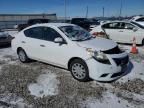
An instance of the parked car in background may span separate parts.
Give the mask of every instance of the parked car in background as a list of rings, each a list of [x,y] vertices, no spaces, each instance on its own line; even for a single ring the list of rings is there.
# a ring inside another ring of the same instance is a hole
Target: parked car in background
[[[71,20],[71,24],[74,24],[79,26],[87,30],[89,30],[90,26],[90,21],[86,18],[72,18]]]
[[[100,33],[101,31],[101,33],[105,33],[109,38],[117,42],[124,43],[130,43],[134,42],[132,41],[135,36],[136,40],[136,44],[140,44],[144,45],[144,27],[139,24],[135,22],[117,21],[111,21],[113,22],[108,22],[94,28],[90,33],[94,35],[96,35]]]
[[[98,20],[94,19],[89,19],[90,25],[90,30],[91,30],[95,27],[101,24],[100,23]]]
[[[134,17],[130,20],[137,23],[143,26],[144,26],[144,16],[138,16]]]
[[[11,44],[11,39],[12,41],[13,37],[9,35],[9,34],[5,32],[0,29],[0,46],[9,45]]]
[[[51,20],[50,23],[71,23],[71,20],[67,19],[66,20],[64,19],[58,19],[54,20]]]
[[[18,27],[18,31],[20,31],[27,27],[35,24],[44,23],[49,23],[50,20],[48,19],[29,19],[26,24],[20,24],[16,27]]]
[[[65,68],[70,70],[71,73],[74,78],[80,81],[87,81],[91,78],[95,80],[102,81],[111,81],[119,78],[122,77],[125,72],[127,68],[129,63],[129,59],[128,54],[120,49],[116,43],[111,40],[106,39],[102,38],[93,38],[88,31],[85,30],[78,26],[72,24],[60,23],[49,23],[45,24],[39,24],[31,26],[25,29],[18,33],[16,37],[12,41],[12,47],[15,52],[17,52],[20,61],[24,63],[29,61],[29,59],[32,59],[48,63]]]

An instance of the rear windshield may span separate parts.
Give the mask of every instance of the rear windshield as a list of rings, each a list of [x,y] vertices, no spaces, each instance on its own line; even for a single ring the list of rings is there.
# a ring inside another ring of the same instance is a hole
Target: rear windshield
[[[135,22],[130,22],[133,24],[137,26],[142,29],[144,29],[144,26],[141,25]]]

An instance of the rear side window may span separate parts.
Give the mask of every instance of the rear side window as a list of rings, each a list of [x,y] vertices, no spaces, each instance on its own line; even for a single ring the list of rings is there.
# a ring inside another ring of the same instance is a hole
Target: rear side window
[[[140,18],[135,21],[144,21],[144,18]]]
[[[104,24],[102,27],[105,29],[120,29],[121,27],[119,22],[116,22],[112,23]]]
[[[60,37],[62,36],[58,33],[58,32],[53,29],[49,27],[35,27],[30,29],[29,29],[25,31],[24,32],[25,36],[28,37],[33,38],[40,39],[48,41],[54,41],[55,38]]]
[[[43,27],[33,27],[35,28],[31,28],[24,31],[25,36],[27,37],[39,39],[43,39],[44,36],[43,31]]]

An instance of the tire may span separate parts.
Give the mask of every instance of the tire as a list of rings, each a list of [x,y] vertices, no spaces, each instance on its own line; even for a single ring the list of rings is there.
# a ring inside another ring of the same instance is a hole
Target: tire
[[[30,60],[27,55],[23,49],[19,49],[18,51],[18,55],[19,59],[22,63],[28,63]]]
[[[144,38],[142,41],[142,46],[144,46]]]
[[[74,78],[75,79],[81,82],[86,82],[90,80],[89,75],[89,73],[88,68],[86,64],[83,60],[79,59],[77,59],[73,60],[70,64],[70,71],[72,75]]]

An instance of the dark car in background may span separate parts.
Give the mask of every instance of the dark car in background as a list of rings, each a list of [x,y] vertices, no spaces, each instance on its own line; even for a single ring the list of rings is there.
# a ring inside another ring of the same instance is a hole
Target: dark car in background
[[[36,24],[43,23],[49,23],[51,21],[48,19],[29,19],[26,24],[19,24],[17,29],[19,30],[17,31],[20,31],[24,29],[29,26]]]
[[[13,37],[9,35],[9,34],[4,31],[0,29],[0,46],[11,45],[11,41],[13,38]]]
[[[89,19],[90,26],[90,30],[91,30],[95,27],[99,25],[100,25],[100,21],[96,19]]]
[[[89,31],[90,25],[90,21],[86,18],[72,18],[71,21],[71,23],[79,26]]]

